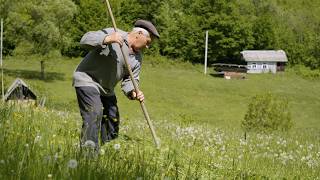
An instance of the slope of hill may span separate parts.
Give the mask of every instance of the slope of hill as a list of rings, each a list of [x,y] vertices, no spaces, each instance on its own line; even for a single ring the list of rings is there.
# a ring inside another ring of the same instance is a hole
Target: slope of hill
[[[304,79],[296,75],[291,71],[280,74],[267,74],[247,75],[246,80],[227,80],[209,75],[205,76],[202,72],[202,66],[185,63],[168,61],[164,58],[154,58],[149,56],[145,58],[141,76],[141,88],[145,94],[147,107],[153,120],[173,120],[182,123],[197,123],[211,125],[215,127],[238,127],[247,110],[247,106],[252,96],[269,92],[284,97],[288,98],[293,120],[297,128],[316,127],[320,127],[320,82],[317,80],[310,80]],[[47,97],[47,106],[54,109],[78,112],[78,108],[74,91],[72,87],[72,74],[77,64],[82,59],[56,59],[48,60],[46,69],[47,76],[45,81],[41,80],[39,71],[40,63],[34,59],[11,58],[4,61],[5,73],[5,84],[7,88],[15,77],[19,77],[25,80],[38,95]],[[127,119],[139,119],[143,118],[138,102],[129,101],[122,93],[118,85],[116,90],[122,118]]]
[[[184,63],[170,63],[161,58],[153,59],[147,56],[141,76],[141,87],[147,98],[146,103],[157,133],[161,140],[161,148],[157,150],[153,145],[150,133],[137,102],[127,100],[121,93],[118,86],[117,91],[122,120],[119,138],[102,146],[97,154],[90,143],[80,149],[79,136],[81,129],[81,122],[71,82],[71,74],[80,59],[58,59],[47,62],[47,81],[39,80],[40,74],[37,70],[39,62],[31,59],[25,60],[14,58],[5,60],[6,87],[16,77],[23,78],[39,96],[46,96],[48,100],[47,108],[24,108],[9,106],[0,102],[0,179],[153,179],[284,179],[315,179],[319,177],[320,154],[319,135],[319,82],[302,79],[290,72],[281,74],[248,75],[246,80],[226,80],[202,74],[202,67]],[[269,92],[289,98],[290,108],[296,128],[287,133],[277,132],[266,134],[253,132],[244,134],[239,125],[245,113],[251,95]]]

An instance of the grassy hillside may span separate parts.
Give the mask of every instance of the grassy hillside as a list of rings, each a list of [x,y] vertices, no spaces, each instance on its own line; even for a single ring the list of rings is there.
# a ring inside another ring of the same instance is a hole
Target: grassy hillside
[[[261,94],[269,92],[288,98],[293,120],[297,128],[320,128],[320,80],[306,80],[296,75],[292,72],[288,72],[280,74],[269,74],[247,75],[247,79],[243,80],[227,80],[209,75],[205,76],[202,72],[204,68],[198,65],[194,66],[187,63],[173,63],[160,58],[152,59],[152,57],[146,57],[144,63],[141,75],[141,89],[145,92],[147,108],[150,112],[151,117],[154,121],[161,120],[172,120],[181,123],[193,123],[209,125],[215,127],[227,127],[238,128],[239,124],[247,110],[247,106],[251,97],[257,94]],[[72,81],[72,73],[75,68],[81,59],[51,59],[46,62],[47,80],[40,80],[40,63],[34,58],[30,59],[22,58],[9,58],[4,61],[5,73],[5,84],[7,88],[15,77],[19,77],[25,80],[40,97],[47,96],[47,106],[54,109],[78,112],[78,107],[76,102],[75,93],[71,85]],[[133,101],[129,101],[122,93],[118,85],[117,92],[122,119],[143,119],[143,117],[138,103]]]
[[[27,108],[13,107],[0,103],[0,179],[140,179],[269,179],[319,179],[320,154],[319,119],[319,94],[320,82],[302,79],[290,72],[281,74],[248,75],[246,80],[226,80],[203,74],[202,67],[184,63],[172,63],[160,58],[154,59],[147,56],[141,76],[141,89],[145,92],[147,106],[161,141],[161,148],[158,150],[154,148],[150,133],[137,102],[127,100],[117,88],[122,123],[119,138],[101,147],[98,155],[93,152],[93,147],[89,146],[79,149],[79,138],[81,122],[71,82],[71,75],[80,59],[56,59],[47,61],[47,80],[40,81],[39,62],[34,59],[15,58],[5,59],[6,88],[15,77],[23,78],[39,96],[44,96],[48,98],[47,108]],[[245,136],[239,125],[246,111],[251,95],[270,92],[289,98],[290,108],[296,128],[288,133],[275,132],[269,134],[249,133]]]

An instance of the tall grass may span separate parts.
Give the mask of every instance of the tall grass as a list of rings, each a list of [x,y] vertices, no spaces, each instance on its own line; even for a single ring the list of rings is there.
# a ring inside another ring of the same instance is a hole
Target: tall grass
[[[226,178],[262,178],[315,179],[320,177],[320,139],[313,131],[287,133],[263,134],[252,133],[244,136],[242,132],[235,129],[214,129],[194,124],[184,125],[178,124],[168,119],[156,122],[155,126],[163,144],[159,150],[154,148],[149,130],[142,119],[124,120],[120,130],[121,134],[118,139],[101,147],[98,155],[94,155],[90,150],[79,149],[79,138],[81,123],[78,113],[73,113],[37,108],[23,108],[1,104],[0,109],[0,179],[114,179],[203,179]]]

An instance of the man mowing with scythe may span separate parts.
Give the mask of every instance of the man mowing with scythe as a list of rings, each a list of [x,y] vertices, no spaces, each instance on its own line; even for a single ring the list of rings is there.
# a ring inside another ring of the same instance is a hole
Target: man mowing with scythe
[[[160,37],[155,27],[151,22],[144,20],[139,20],[135,22],[134,27],[131,32],[125,32],[118,29],[116,33],[113,28],[107,28],[102,30],[86,33],[80,41],[80,45],[90,51],[80,63],[77,67],[73,75],[73,85],[76,91],[79,107],[83,122],[81,136],[81,144],[82,146],[89,142],[94,142],[97,150],[99,146],[99,130],[101,130],[101,140],[102,144],[111,140],[118,136],[120,120],[116,96],[114,92],[114,88],[119,81],[121,81],[121,88],[125,95],[130,99],[134,99],[143,102],[144,98],[142,91],[135,92],[127,70],[126,69],[120,46],[122,47],[133,73],[135,81],[139,82],[139,75],[141,67],[142,59],[141,51],[149,46],[154,39]]]

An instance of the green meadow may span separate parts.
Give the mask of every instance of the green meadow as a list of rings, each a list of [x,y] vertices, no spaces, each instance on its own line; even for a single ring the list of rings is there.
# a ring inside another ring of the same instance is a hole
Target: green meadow
[[[116,89],[122,124],[119,138],[101,147],[99,155],[95,155],[90,148],[83,150],[79,149],[79,138],[81,126],[81,120],[72,83],[72,74],[81,58],[72,59],[59,57],[46,60],[46,80],[40,80],[40,57],[9,57],[4,60],[5,87],[8,88],[15,78],[19,77],[26,82],[39,98],[46,97],[46,108],[26,108],[0,104],[0,179],[192,179],[318,179],[320,175],[320,79],[306,79],[299,76],[291,69],[279,74],[248,74],[244,80],[227,80],[213,76],[213,70],[209,69],[208,74],[204,75],[202,66],[184,62],[170,60],[160,57],[146,56],[140,78],[140,88],[144,92],[149,113],[161,142],[161,148],[156,150],[138,102],[129,100],[123,95],[118,85]],[[290,131],[265,133],[253,132],[244,133],[240,125],[247,111],[249,102],[254,95],[269,93],[288,99],[291,116],[294,126]]]

